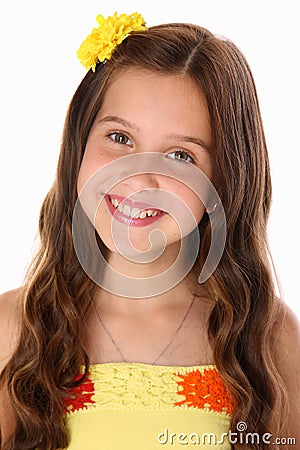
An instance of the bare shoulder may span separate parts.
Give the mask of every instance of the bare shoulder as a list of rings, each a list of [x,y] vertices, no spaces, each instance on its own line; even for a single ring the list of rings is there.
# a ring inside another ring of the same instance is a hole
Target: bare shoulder
[[[19,331],[20,303],[20,295],[22,291],[22,288],[16,288],[18,289],[11,290],[1,294],[0,297],[0,370],[6,363],[10,357],[14,350],[16,342],[18,337]]]
[[[0,373],[8,362],[15,349],[19,334],[20,300],[20,296],[22,292],[22,288],[11,290],[0,295]],[[1,385],[0,390],[0,425],[3,443],[9,435],[13,432],[15,425],[15,418],[7,391],[5,387]]]
[[[287,432],[298,441],[300,442],[300,430],[299,426],[300,418],[300,404],[299,400],[300,396],[300,323],[299,319],[293,310],[283,302],[280,302],[280,313],[275,325],[273,335],[273,348],[276,366],[280,374],[286,389],[288,397],[289,414],[288,417],[288,428]]]
[[[282,363],[289,365],[296,361],[300,363],[300,321],[296,314],[285,302],[279,300],[280,311],[276,322],[273,329],[274,349],[276,359],[279,364]]]

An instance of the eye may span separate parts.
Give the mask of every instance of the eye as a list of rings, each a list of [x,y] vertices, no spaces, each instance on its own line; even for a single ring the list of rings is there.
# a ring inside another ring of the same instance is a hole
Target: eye
[[[128,144],[131,145],[132,143],[127,135],[121,132],[115,132],[111,133],[107,136],[115,143],[124,145]]]
[[[190,156],[188,152],[182,150],[178,150],[172,153],[168,154],[168,158],[169,157],[176,160],[187,162],[194,162],[194,159]]]

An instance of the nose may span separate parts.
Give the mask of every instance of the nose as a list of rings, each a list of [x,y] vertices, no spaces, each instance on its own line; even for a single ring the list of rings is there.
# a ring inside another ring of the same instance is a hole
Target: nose
[[[130,177],[124,180],[124,183],[130,188],[130,192],[134,192],[141,191],[148,189],[156,189],[159,187],[158,176],[155,172],[155,168],[152,159],[151,160],[152,153],[147,151],[146,149],[141,150],[143,151],[138,151],[136,155],[132,160],[128,161],[130,163],[132,172]]]
[[[127,192],[133,193],[137,192],[144,191],[151,189],[157,189],[159,188],[159,184],[156,173],[141,173],[136,175],[131,176],[125,180],[124,180],[122,184],[126,188]]]

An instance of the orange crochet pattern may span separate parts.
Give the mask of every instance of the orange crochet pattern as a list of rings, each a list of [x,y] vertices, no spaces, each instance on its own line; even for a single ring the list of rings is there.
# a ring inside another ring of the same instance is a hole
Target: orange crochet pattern
[[[65,405],[67,412],[73,412],[77,410],[84,409],[88,409],[88,405],[94,404],[96,402],[91,398],[94,394],[94,385],[93,380],[89,379],[90,372],[84,382],[71,390],[73,396],[68,398],[65,401]],[[76,380],[82,377],[78,376]]]
[[[203,409],[209,409],[218,412],[225,412],[229,415],[233,410],[233,399],[229,396],[219,373],[214,369],[204,369],[203,373],[197,370],[184,374],[174,374],[183,380],[176,383],[182,388],[176,393],[186,396],[184,400],[175,403],[176,406],[186,405],[192,407]]]

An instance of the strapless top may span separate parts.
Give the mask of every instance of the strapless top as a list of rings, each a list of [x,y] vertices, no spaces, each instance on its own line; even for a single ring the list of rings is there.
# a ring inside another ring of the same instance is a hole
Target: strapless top
[[[230,450],[228,438],[233,401],[227,391],[219,373],[214,365],[191,366],[187,367],[171,366],[158,366],[142,363],[132,363],[122,362],[91,365],[89,374],[83,383],[71,391],[71,396],[66,402],[66,421],[70,436],[69,450],[156,450],[166,448],[177,450],[184,447]]]

